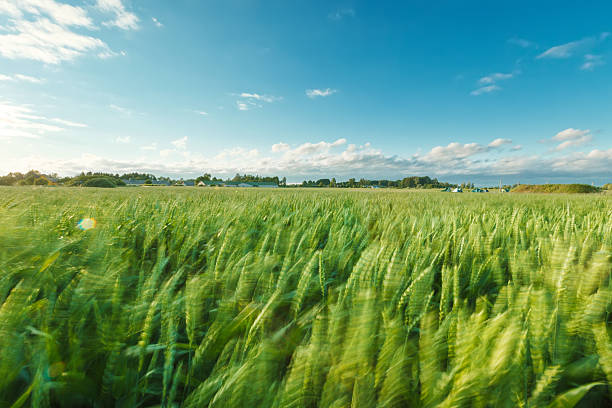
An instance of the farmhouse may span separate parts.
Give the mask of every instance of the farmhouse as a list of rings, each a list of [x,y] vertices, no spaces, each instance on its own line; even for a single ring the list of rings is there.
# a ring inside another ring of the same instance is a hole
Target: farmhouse
[[[142,186],[146,185],[161,186],[168,186],[171,184],[167,181],[163,180],[149,180],[148,179],[149,183],[145,183],[146,180],[123,179],[122,178],[123,183],[124,181],[127,186]]]

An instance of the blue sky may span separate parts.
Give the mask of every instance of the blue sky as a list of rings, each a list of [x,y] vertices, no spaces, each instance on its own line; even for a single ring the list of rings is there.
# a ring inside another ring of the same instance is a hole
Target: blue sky
[[[563,182],[576,181],[600,184],[612,181],[612,19],[612,2],[515,1],[510,4],[486,1],[413,1],[409,2],[193,0],[158,1],[116,0],[0,0],[0,173],[33,168],[69,175],[84,170],[152,172],[161,175],[189,177],[208,172],[222,176],[243,172],[285,176],[294,181],[318,177],[397,178],[410,175],[429,175],[452,181]]]

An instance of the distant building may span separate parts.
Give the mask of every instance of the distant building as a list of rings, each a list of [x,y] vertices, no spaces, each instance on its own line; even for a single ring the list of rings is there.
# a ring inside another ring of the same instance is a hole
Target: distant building
[[[131,179],[122,179],[123,183],[124,181],[127,186],[142,186],[146,185],[159,186],[168,186],[171,184],[167,181],[163,180],[148,180],[150,182],[145,184],[146,180],[140,180],[142,179],[137,180]]]
[[[224,186],[224,182],[222,181],[202,180],[197,183],[197,186],[206,187],[219,187]]]
[[[273,182],[247,182],[244,184],[248,184],[251,187],[255,187],[274,188],[278,188],[278,184],[277,184]]]
[[[128,186],[139,186],[144,185],[145,181],[146,180],[140,180],[126,179],[122,179],[123,182]]]
[[[246,182],[224,181],[216,181],[205,180],[198,182],[197,186],[208,187],[239,187],[246,188],[250,187],[271,188],[278,188],[277,184],[273,182]]]

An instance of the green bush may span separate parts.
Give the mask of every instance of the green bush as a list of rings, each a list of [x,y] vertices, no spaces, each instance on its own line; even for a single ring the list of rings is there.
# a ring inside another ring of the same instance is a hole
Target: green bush
[[[85,185],[89,180],[105,179],[111,182],[115,186],[126,186],[125,182],[118,177],[110,175],[99,173],[98,174],[84,175],[80,175],[69,179],[66,183],[67,186],[87,186]]]
[[[50,184],[49,180],[45,177],[40,177],[34,180],[34,185],[48,185]]]
[[[85,187],[90,187],[109,188],[114,188],[117,186],[108,178],[95,178],[85,181],[82,185]]]
[[[572,194],[581,193],[594,193],[599,192],[599,188],[585,184],[549,184],[537,185],[521,184],[511,190],[512,192],[525,193],[568,193]]]

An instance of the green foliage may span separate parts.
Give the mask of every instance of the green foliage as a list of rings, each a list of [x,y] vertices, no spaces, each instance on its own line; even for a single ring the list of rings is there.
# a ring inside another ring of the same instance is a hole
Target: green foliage
[[[579,193],[594,193],[599,192],[598,188],[594,186],[583,184],[553,184],[533,185],[523,184],[517,186],[511,190],[512,192],[527,193],[568,193],[572,194]]]
[[[89,173],[80,175],[72,178],[67,181],[64,185],[71,186],[101,187],[110,187],[109,183],[116,187],[117,186],[123,186],[127,185],[118,176],[114,176],[110,174],[102,173],[93,173]]]
[[[238,172],[232,179],[227,181],[238,182],[268,182],[272,183],[279,184],[279,180],[278,176],[270,177],[261,176],[255,175],[246,175],[248,174],[240,175]],[[205,174],[204,177],[208,176],[207,179],[211,181],[210,174]],[[200,181],[201,178],[198,178],[197,181]],[[202,179],[206,181],[206,178]]]
[[[18,172],[10,173],[4,176],[0,176],[0,186],[12,186],[19,185],[23,186],[32,185],[45,186],[50,185],[54,185],[53,177],[43,174],[35,170],[32,170],[24,174]]]
[[[72,407],[76,406],[291,407],[484,407],[611,406],[612,348],[609,314],[612,309],[612,196],[574,196],[445,194],[434,192],[306,190],[174,189],[23,189],[7,187],[0,196],[0,406]],[[83,231],[76,226],[83,217],[96,219],[95,228]]]
[[[97,178],[91,178],[83,182],[82,185],[84,187],[90,187],[111,188],[115,188],[116,184],[111,181],[111,179],[106,177],[101,177]]]
[[[431,178],[427,176],[413,176],[409,177],[406,177],[400,180],[368,180],[363,178],[358,181],[352,178],[345,182],[338,182],[334,179],[320,179],[315,181],[311,180],[304,180],[301,185],[303,187],[331,187],[354,188],[376,187],[405,188],[422,188],[429,189],[450,187],[454,187],[455,185],[443,182],[439,182],[436,178]]]

